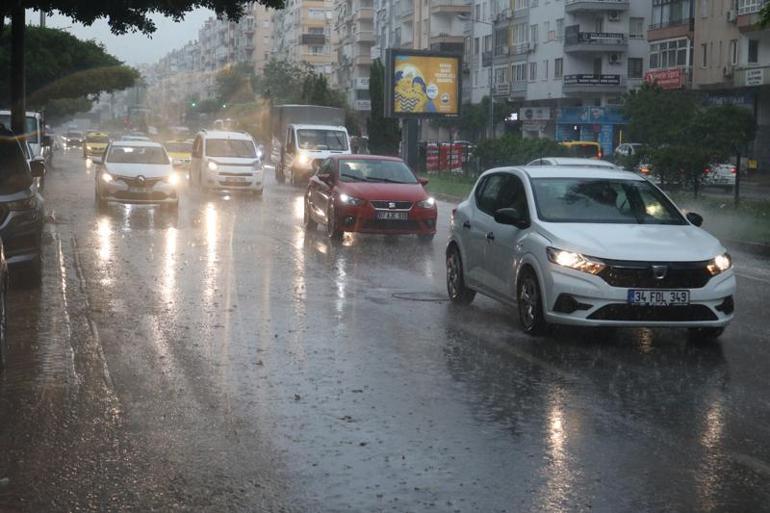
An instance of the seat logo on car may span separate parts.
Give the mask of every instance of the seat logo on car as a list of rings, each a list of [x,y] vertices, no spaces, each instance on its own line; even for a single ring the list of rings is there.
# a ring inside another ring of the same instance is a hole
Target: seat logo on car
[[[669,268],[665,265],[654,265],[652,266],[652,270],[654,277],[658,280],[662,280],[666,277],[668,269]]]
[[[395,209],[396,207],[396,203],[392,202],[389,202],[388,204],[388,208],[391,209]]]

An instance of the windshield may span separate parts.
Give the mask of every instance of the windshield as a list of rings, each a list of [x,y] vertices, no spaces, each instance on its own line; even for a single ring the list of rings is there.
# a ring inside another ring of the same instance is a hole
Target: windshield
[[[38,142],[37,118],[28,116],[25,119],[25,133],[26,133],[28,142],[33,143],[33,144]],[[0,115],[0,125],[3,125],[7,130],[11,130],[11,122],[9,114]]]
[[[416,177],[412,172],[403,162],[382,160],[370,160],[344,160],[339,163],[340,180],[344,182],[375,182],[396,183],[413,184],[418,183]]]
[[[682,225],[687,223],[671,202],[657,189],[647,181],[579,178],[532,178],[532,184],[538,215],[544,221],[566,223],[654,224]]]
[[[168,164],[169,162],[167,155],[164,149],[160,147],[150,146],[145,147],[141,146],[113,146],[110,151],[106,161],[110,163],[133,164]]]
[[[66,137],[69,138],[82,138],[83,135],[82,132],[73,131],[69,131],[66,133]]]
[[[256,150],[254,145],[250,140],[234,139],[210,139],[206,141],[206,155],[210,157],[252,158],[256,158]]]
[[[181,153],[192,153],[192,143],[187,143],[181,142],[179,143],[165,143],[165,147],[168,152]]]
[[[338,130],[308,129],[300,129],[298,133],[299,148],[307,150],[319,150],[344,151],[348,149],[347,135],[344,131]]]
[[[88,136],[86,140],[90,143],[108,143],[110,139],[106,136]]]

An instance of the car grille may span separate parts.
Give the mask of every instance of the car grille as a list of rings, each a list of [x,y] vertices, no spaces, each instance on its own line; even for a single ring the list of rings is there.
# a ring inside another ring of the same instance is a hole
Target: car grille
[[[599,275],[611,286],[629,288],[685,288],[689,289],[702,288],[707,284],[711,277],[707,269],[708,262],[647,262],[603,260],[607,266]],[[659,280],[653,271],[653,266],[666,266],[666,275]]]
[[[387,230],[419,230],[419,223],[414,220],[378,220],[374,219],[372,220],[366,220],[364,226],[366,229]]]
[[[124,200],[128,201],[133,200],[151,200],[158,201],[167,199],[169,196],[163,192],[155,191],[140,192],[126,191],[118,191],[113,194],[113,197],[119,200]]]
[[[117,177],[118,180],[122,181],[131,187],[142,188],[150,189],[163,180],[163,178],[147,178],[145,177],[143,181],[138,180],[138,178],[130,177]]]
[[[588,319],[596,320],[625,321],[677,322],[694,321],[708,321],[717,320],[717,316],[706,305],[668,306],[664,307],[656,306],[646,306],[622,304],[611,304],[603,307],[588,316]]]
[[[251,184],[248,182],[236,182],[224,180],[225,181],[220,181],[220,185],[222,186],[231,187],[249,187]]]
[[[398,201],[378,200],[374,200],[376,201],[371,201],[371,203],[375,209],[388,210],[408,210],[412,208],[412,202],[406,201]],[[393,203],[393,207],[389,206]]]

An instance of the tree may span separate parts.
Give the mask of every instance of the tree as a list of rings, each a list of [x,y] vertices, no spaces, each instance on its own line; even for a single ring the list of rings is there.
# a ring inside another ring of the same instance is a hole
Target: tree
[[[385,70],[381,61],[377,58],[371,66],[370,71],[369,89],[371,105],[370,117],[367,121],[367,131],[369,138],[369,148],[374,154],[393,155],[397,154],[400,137],[400,130],[396,119],[385,118],[384,101],[384,90]]]
[[[149,16],[154,13],[161,14],[179,21],[189,12],[198,8],[207,8],[215,11],[218,16],[224,16],[237,21],[252,2],[248,0],[180,0],[160,2],[153,0],[120,0],[98,1],[62,0],[14,0],[0,2],[0,36],[4,31],[6,17],[11,17],[11,65],[8,71],[11,78],[11,90],[12,126],[14,130],[21,132],[24,127],[25,97],[25,62],[24,58],[25,10],[30,9],[49,13],[56,11],[88,26],[98,19],[106,19],[113,33],[122,34],[131,31],[139,31],[149,35],[157,29]],[[258,0],[264,5],[278,9],[283,7],[284,0]]]
[[[255,95],[252,85],[255,79],[253,68],[247,64],[243,63],[219,71],[215,77],[216,89],[216,95],[220,104],[248,103],[255,100]]]
[[[288,103],[299,103],[303,97],[303,90],[306,78],[311,72],[307,66],[297,64],[289,61],[272,58],[265,66],[262,74],[256,78],[256,92],[263,97],[271,99],[275,104]]]
[[[564,146],[550,139],[537,139],[523,138],[517,135],[508,134],[498,139],[488,139],[481,142],[473,152],[479,159],[482,169],[500,166],[519,165],[524,165],[533,160],[545,157],[556,157],[565,155],[567,151]]]
[[[664,90],[656,84],[645,84],[637,90],[629,92],[624,98],[622,112],[629,121],[627,128],[629,140],[640,141],[651,147],[656,148],[679,139],[686,129],[696,112],[698,107],[695,96],[690,91],[678,91]]]

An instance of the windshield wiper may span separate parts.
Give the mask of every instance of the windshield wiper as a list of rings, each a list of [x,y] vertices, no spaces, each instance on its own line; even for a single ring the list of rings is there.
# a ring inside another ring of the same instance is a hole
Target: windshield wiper
[[[356,181],[362,181],[367,180],[362,177],[357,176],[345,173],[341,173],[340,176],[343,177],[353,179]]]
[[[386,178],[382,178],[378,177],[376,178],[369,178],[366,180],[370,181],[374,181],[387,183],[400,184],[405,184],[409,182],[407,182],[399,181]]]

